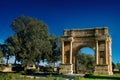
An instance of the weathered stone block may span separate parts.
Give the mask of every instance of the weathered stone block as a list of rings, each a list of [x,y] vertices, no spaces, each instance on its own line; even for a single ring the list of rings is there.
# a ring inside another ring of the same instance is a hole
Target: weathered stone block
[[[73,64],[61,64],[60,67],[60,73],[67,74],[73,74]]]

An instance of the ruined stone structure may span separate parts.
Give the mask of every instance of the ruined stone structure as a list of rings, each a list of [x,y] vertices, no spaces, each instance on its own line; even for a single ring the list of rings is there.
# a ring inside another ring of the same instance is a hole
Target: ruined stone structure
[[[66,73],[69,74],[73,74],[73,71],[74,73],[76,69],[75,68],[76,59],[75,59],[77,54],[80,49],[84,47],[88,47],[92,48],[95,52],[95,66],[94,73],[97,74],[106,74],[111,75],[113,74],[112,69],[112,61],[111,46],[112,40],[111,42],[111,37],[108,32],[108,28],[106,27],[102,28],[92,28],[82,29],[78,29],[64,30],[64,36],[62,36],[62,63],[60,67],[61,67],[60,72]]]

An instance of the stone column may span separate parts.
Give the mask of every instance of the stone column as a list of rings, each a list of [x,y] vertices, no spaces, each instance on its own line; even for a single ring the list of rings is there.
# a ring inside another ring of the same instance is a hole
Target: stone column
[[[109,38],[109,63],[111,74],[113,74],[112,71],[112,51],[111,47],[112,43],[111,38]]]
[[[62,64],[64,64],[64,41],[62,41]]]
[[[106,53],[105,51],[106,55],[106,63],[104,64],[108,64],[108,44],[106,39],[105,44],[105,49]]]
[[[74,60],[76,60],[76,56],[74,54],[73,59],[73,70],[74,74],[76,70],[75,71],[76,67],[75,69],[76,65],[76,61]]]
[[[70,64],[72,64],[72,41],[70,41]]]
[[[98,64],[98,41],[96,41],[96,64]]]

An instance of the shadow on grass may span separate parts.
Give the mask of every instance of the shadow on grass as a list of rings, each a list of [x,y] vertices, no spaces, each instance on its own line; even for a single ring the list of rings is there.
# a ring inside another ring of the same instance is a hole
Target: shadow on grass
[[[28,74],[23,74],[21,75],[29,76],[42,77],[47,77],[51,76],[56,77],[61,77],[62,75],[63,74],[55,73],[43,72],[45,73],[40,73]]]
[[[18,74],[18,72],[1,72],[0,70],[0,74]]]
[[[102,75],[104,76],[100,75],[95,75],[91,74],[87,74],[83,77],[93,79],[111,79],[116,80],[120,80],[120,76],[106,76]]]
[[[67,75],[65,75],[61,73],[56,73],[52,72],[54,73],[49,72],[46,72],[42,73],[36,73],[31,75],[27,74],[23,74],[23,75],[28,76],[41,77],[52,77],[57,78],[70,79],[75,79],[75,76]]]

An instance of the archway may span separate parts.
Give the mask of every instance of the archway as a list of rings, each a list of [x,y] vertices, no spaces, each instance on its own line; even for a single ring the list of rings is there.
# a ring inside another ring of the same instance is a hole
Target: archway
[[[95,65],[95,52],[92,48],[88,47],[83,47],[77,52],[76,57],[76,59],[74,64],[73,65],[74,69],[74,73],[78,73],[76,74],[83,73],[81,74],[86,73],[93,73]]]
[[[96,28],[80,29],[64,30],[64,36],[62,36],[62,63],[60,67],[61,67],[60,72],[71,74],[73,74],[75,67],[75,62],[76,54],[81,48],[86,46],[92,48],[95,52],[95,64],[94,73],[97,74],[107,74],[111,75],[113,74],[112,69],[112,60],[111,56],[112,58],[111,51],[111,44],[112,42],[111,37],[108,32],[108,28],[106,27],[104,28]]]

